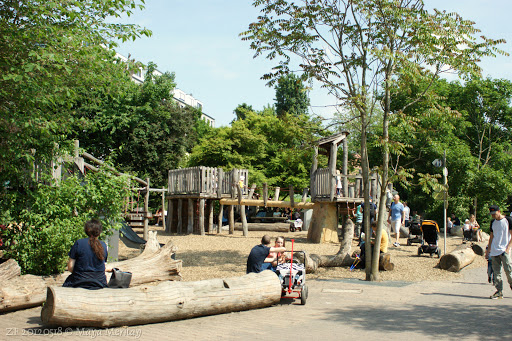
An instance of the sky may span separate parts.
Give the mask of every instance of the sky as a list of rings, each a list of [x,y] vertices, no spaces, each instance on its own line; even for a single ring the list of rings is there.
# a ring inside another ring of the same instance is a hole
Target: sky
[[[115,51],[144,63],[155,62],[161,72],[175,72],[177,87],[204,103],[202,111],[216,120],[216,126],[227,126],[234,118],[233,110],[240,104],[247,103],[257,111],[275,103],[275,89],[266,86],[266,81],[260,79],[262,75],[270,71],[274,64],[263,57],[253,58],[254,52],[249,48],[250,42],[241,40],[238,34],[248,29],[249,24],[256,20],[260,11],[252,6],[252,0],[145,0],[145,10],[135,12],[131,17],[121,19],[123,23],[131,23],[146,27],[154,33],[150,38],[143,37],[131,42],[122,43]],[[509,24],[512,0],[424,0],[426,7],[460,13],[463,18],[472,20],[485,36],[493,39],[502,38],[507,40],[506,44],[500,45],[502,49],[512,54],[512,31]],[[483,76],[512,80],[512,56],[482,59]],[[325,106],[336,103],[331,97],[314,84],[310,93],[311,113],[327,118],[332,117],[333,109]]]

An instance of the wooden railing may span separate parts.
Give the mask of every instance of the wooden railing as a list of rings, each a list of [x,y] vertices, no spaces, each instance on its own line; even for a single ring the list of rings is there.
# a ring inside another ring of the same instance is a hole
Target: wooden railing
[[[248,181],[248,170],[244,169],[234,169],[226,173],[220,168],[216,168],[200,166],[173,170],[169,170],[168,179],[168,195],[200,196],[217,197],[230,196],[233,190],[233,186],[238,185],[243,176],[244,187],[247,187]]]
[[[335,200],[338,198],[354,198],[363,199],[363,180],[361,174],[345,176],[341,174],[339,175],[342,183],[347,183],[347,188],[342,188],[342,192],[338,196],[336,193],[336,176],[333,176],[328,168],[321,168],[323,169],[318,169],[311,175],[313,179],[311,191],[311,195],[312,201],[330,201],[333,192],[335,197],[331,200]],[[379,190],[379,182],[376,174],[372,174],[370,180],[370,195],[376,200],[380,191]],[[345,177],[347,181],[345,182]]]

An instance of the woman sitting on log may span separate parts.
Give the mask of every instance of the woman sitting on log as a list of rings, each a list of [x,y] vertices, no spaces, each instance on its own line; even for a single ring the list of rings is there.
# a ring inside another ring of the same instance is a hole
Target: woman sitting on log
[[[98,239],[102,231],[102,226],[99,220],[93,219],[85,223],[84,231],[89,238],[80,239],[74,243],[69,253],[69,259],[67,265],[68,271],[72,272],[66,279],[63,285],[65,287],[79,287],[87,289],[99,289],[107,287],[105,271],[111,272],[111,269],[106,270],[105,265],[108,256],[106,244]]]
[[[475,238],[477,242],[481,242],[483,238],[482,237],[480,226],[476,220],[476,218],[474,214],[471,214],[470,217],[469,222],[472,232],[472,237],[473,241]]]

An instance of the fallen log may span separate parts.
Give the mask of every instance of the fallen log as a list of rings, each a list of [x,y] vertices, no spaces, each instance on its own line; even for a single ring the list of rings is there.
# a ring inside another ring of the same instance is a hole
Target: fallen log
[[[390,256],[392,256],[388,253],[381,253],[379,257],[379,270],[384,271],[390,271],[394,270],[394,263],[391,263]]]
[[[47,298],[41,312],[41,318],[44,324],[49,326],[106,327],[124,326],[163,322],[265,307],[279,302],[281,295],[281,287],[278,277],[272,271],[264,271],[258,274],[252,273],[243,276],[223,279],[216,279],[194,282],[164,282],[154,286],[143,286],[135,288],[121,289],[102,289],[94,291],[77,288],[49,287],[47,291]]]
[[[161,248],[156,238],[156,232],[150,233],[147,244],[143,252],[138,256],[128,260],[107,264],[107,267],[117,267],[124,271],[132,272],[132,277],[131,286],[139,285],[157,281],[172,280],[181,280],[180,270],[181,272],[182,262],[171,259],[172,255],[176,250],[176,247],[170,242]],[[65,271],[63,274],[52,276],[46,276],[24,275],[0,282],[0,312],[5,312],[18,310],[37,306],[42,304],[46,297],[46,288],[49,286],[61,286],[70,273]],[[107,272],[107,282],[111,275]]]
[[[306,253],[306,269],[307,273],[313,273],[320,267],[332,267],[349,266],[353,264],[354,260],[351,256],[351,252],[352,240],[354,232],[354,224],[351,219],[347,218],[342,226],[342,237],[340,243],[340,248],[336,255],[324,255],[310,254]]]
[[[6,280],[17,277],[21,275],[21,270],[17,262],[13,259],[9,259],[4,261],[4,262],[0,264],[0,282],[4,280]]]
[[[441,269],[453,272],[457,272],[466,266],[472,263],[476,257],[476,254],[470,246],[465,244],[458,247],[454,250],[442,256],[439,262],[439,266]]]
[[[484,241],[486,242],[472,243],[471,246],[472,250],[474,251],[476,255],[483,256],[485,255],[486,248],[488,244],[488,241]]]
[[[261,224],[249,224],[248,227],[248,231],[261,231],[276,232],[285,233],[290,231],[288,225],[284,226],[281,224],[278,225],[270,223],[266,224],[267,223],[263,223]],[[243,231],[243,230],[242,226],[236,225],[235,228],[236,231]]]

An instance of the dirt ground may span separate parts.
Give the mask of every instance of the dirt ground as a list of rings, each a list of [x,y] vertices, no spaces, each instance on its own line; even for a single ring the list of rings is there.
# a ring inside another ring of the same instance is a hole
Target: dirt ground
[[[281,234],[285,237],[287,250],[291,250],[291,239],[294,239],[294,250],[303,250],[312,254],[333,255],[339,250],[340,244],[334,243],[314,244],[307,241],[307,232],[282,233],[270,232],[249,232],[249,237],[243,237],[241,230],[229,235],[227,231],[223,231],[219,234],[208,234],[204,236],[194,235],[180,235],[166,234],[161,226],[150,226],[150,230],[157,231],[157,238],[160,243],[167,243],[171,240],[178,248],[176,259],[183,260],[182,276],[184,281],[194,281],[206,279],[236,276],[245,274],[247,256],[253,246],[259,244],[263,235],[268,234],[274,239]],[[395,265],[394,271],[380,271],[380,279],[384,281],[391,281],[454,280],[462,277],[461,273],[454,273],[439,269],[437,265],[439,260],[436,256],[432,257],[427,255],[417,256],[418,244],[407,246],[405,237],[400,239],[401,247],[395,247],[390,244],[395,240],[390,238],[390,243],[388,251],[391,255],[391,260]],[[308,274],[306,278],[324,279],[365,278],[365,271],[357,269],[351,272],[347,266],[337,268],[320,268],[315,274]],[[141,251],[128,248],[121,242],[119,248],[119,260],[136,257]],[[447,253],[462,243],[462,237],[447,237]],[[465,268],[473,268],[487,266],[484,257],[477,256],[474,262]],[[441,233],[439,246],[443,251],[444,245],[444,240]],[[352,251],[359,250],[356,240],[354,241]],[[272,225],[288,226],[288,224],[276,223]],[[141,235],[143,229],[134,229]]]

